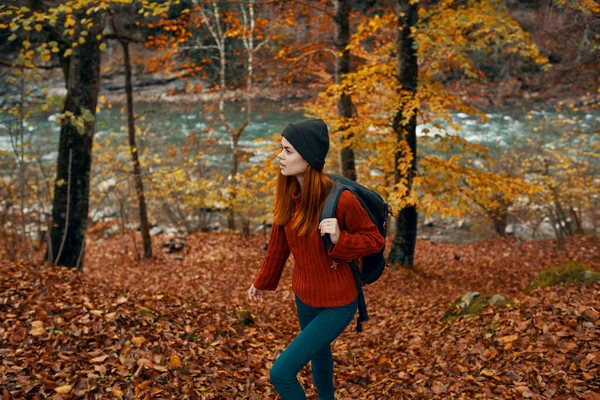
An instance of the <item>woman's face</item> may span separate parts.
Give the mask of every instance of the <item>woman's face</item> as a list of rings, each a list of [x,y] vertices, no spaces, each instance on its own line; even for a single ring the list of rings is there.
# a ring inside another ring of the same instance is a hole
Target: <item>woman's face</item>
[[[309,164],[302,157],[294,148],[286,138],[282,136],[281,145],[281,152],[277,156],[280,162],[280,170],[283,176],[297,176],[303,177]]]

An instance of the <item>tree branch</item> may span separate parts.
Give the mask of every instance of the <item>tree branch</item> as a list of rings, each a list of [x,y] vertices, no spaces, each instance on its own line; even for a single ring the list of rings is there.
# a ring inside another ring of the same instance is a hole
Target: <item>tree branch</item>
[[[451,4],[447,7],[440,9],[428,15],[422,19],[418,21],[419,25],[427,22],[431,19],[437,15],[442,13],[446,10],[451,9],[455,6],[459,6],[467,4],[467,0],[456,0],[455,2]]]
[[[335,20],[335,15],[331,13],[325,9],[318,7],[312,4],[297,0],[295,0],[295,2],[303,5],[310,8],[314,9],[323,13],[328,16],[332,19]]]
[[[55,265],[59,262],[64,246],[66,240],[69,223],[70,205],[70,195],[71,183],[72,161],[72,149],[69,149],[69,159],[68,172],[67,191],[67,195],[66,214],[65,219],[63,236],[61,242],[58,253],[54,261],[51,260],[51,265]]]
[[[11,68],[15,68],[15,67],[27,69],[39,69],[50,70],[62,67],[59,65],[37,65],[33,63],[31,65],[33,66],[20,65],[13,62],[1,59],[0,60],[0,64],[1,66],[5,66]]]
[[[109,39],[118,40],[119,42],[126,43],[142,43],[146,42],[143,39],[134,37],[133,36],[117,33],[109,33],[104,35],[104,38]]]

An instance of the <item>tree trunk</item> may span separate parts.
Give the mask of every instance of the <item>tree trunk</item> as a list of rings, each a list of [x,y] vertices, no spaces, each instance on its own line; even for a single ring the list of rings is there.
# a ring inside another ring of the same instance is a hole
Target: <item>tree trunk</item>
[[[343,75],[350,72],[350,52],[345,48],[348,46],[350,38],[350,31],[349,16],[351,8],[351,0],[335,0],[335,21],[336,25],[335,38],[336,53],[335,64],[335,84],[341,84]],[[343,146],[341,150],[341,166],[343,176],[356,181],[357,177],[354,152],[351,146]],[[353,106],[350,94],[342,93],[337,100],[337,108],[338,114],[343,120],[353,117]],[[343,125],[339,128],[343,133],[348,127]],[[351,139],[350,135],[346,138]]]
[[[506,212],[502,211],[501,211],[492,216],[493,220],[494,228],[497,235],[501,237],[506,237],[506,231],[508,214]]]
[[[508,222],[508,215],[509,217],[508,209],[509,205],[503,198],[503,193],[498,193],[492,196],[492,200],[498,204],[498,208],[490,208],[487,212],[488,217],[493,221],[494,228],[497,235],[501,237],[506,237],[506,229]]]
[[[136,143],[133,106],[132,79],[131,65],[129,51],[129,44],[125,41],[121,41],[124,54],[125,75],[126,87],[127,108],[128,124],[128,134],[130,150],[133,165],[134,179],[139,206],[140,230],[142,235],[144,252],[144,259],[152,259],[152,245],[150,236],[146,202],[145,199],[141,169],[138,150]]]
[[[235,214],[234,205],[236,198],[235,186],[238,160],[237,149],[238,147],[237,140],[230,131],[229,123],[227,125],[224,109],[224,96],[226,88],[226,65],[225,38],[221,36],[221,40],[219,45],[220,71],[219,104],[219,118],[228,131],[232,139],[232,158],[233,156],[231,178],[229,184],[231,191],[229,199],[230,205],[228,213],[228,230],[235,231]],[[218,10],[215,5],[215,15],[218,15]],[[217,25],[219,28],[220,33],[220,25]]]
[[[581,214],[581,208],[575,209],[575,208],[571,206],[570,208],[570,212],[573,218],[574,224],[575,224],[575,228],[574,232],[577,234],[582,235],[585,233],[583,228]]]
[[[17,135],[15,142],[20,144],[20,150],[15,147],[15,151],[19,166],[20,176],[21,180],[20,185],[21,219],[22,241],[22,249],[25,261],[29,262],[28,237],[26,227],[25,198],[25,189],[27,180],[26,175],[25,150],[24,129],[25,115],[24,111],[25,97],[25,75],[23,70],[21,70],[19,111],[19,116],[17,126]]]
[[[70,58],[62,60],[67,90],[63,112],[71,112],[76,117],[81,118],[84,111],[86,116],[81,131],[66,117],[61,124],[52,214],[51,245],[48,249],[47,257],[51,263],[74,268],[82,268],[88,215],[90,178],[92,148],[95,125],[95,117],[100,79],[100,52],[96,37],[104,24],[97,19],[85,42],[74,48]]]
[[[558,190],[553,187],[551,188],[554,200],[555,213],[559,229],[563,232],[563,236],[573,236],[573,231],[571,228],[571,224],[568,220],[567,216],[558,194]]]
[[[411,93],[413,98],[416,93],[418,73],[417,56],[415,48],[415,40],[411,32],[411,27],[415,27],[418,19],[418,3],[412,3],[407,0],[397,0],[398,28],[396,38],[397,50],[397,74],[402,91]],[[409,206],[401,209],[396,222],[397,226],[395,235],[388,259],[389,263],[412,266],[414,262],[414,253],[416,241],[417,225],[417,213],[416,206]],[[416,129],[417,123],[416,110],[413,102],[407,104],[401,104],[393,121],[393,127],[399,143],[406,142],[412,154],[412,161],[408,172],[407,183],[408,189],[411,190],[413,178],[416,173],[416,162],[417,150]],[[395,155],[395,182],[399,183],[401,179],[399,166],[404,158],[410,155],[398,150]],[[408,122],[403,122],[405,113],[409,113],[411,116]]]
[[[228,228],[233,231],[235,228],[235,206],[237,185],[237,181],[236,176],[238,171],[239,165],[239,147],[238,142],[240,137],[232,134],[232,150],[233,154],[231,176],[232,177],[230,183],[231,188],[230,201],[230,206],[228,216]]]

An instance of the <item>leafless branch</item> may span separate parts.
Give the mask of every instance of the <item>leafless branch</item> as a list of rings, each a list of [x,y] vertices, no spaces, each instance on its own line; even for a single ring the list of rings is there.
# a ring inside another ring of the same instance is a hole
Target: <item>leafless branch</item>
[[[69,160],[68,171],[67,192],[67,196],[66,213],[64,227],[63,235],[60,246],[57,256],[55,260],[52,264],[53,265],[57,264],[59,260],[63,250],[66,239],[69,224],[70,204],[70,193],[71,183],[72,161],[72,149],[69,149]]]

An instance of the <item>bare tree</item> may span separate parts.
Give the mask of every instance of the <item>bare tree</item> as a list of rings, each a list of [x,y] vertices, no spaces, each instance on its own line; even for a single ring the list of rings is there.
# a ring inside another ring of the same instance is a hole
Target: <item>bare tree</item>
[[[140,230],[142,237],[144,253],[144,259],[152,259],[152,245],[148,218],[147,207],[144,190],[141,165],[140,165],[138,148],[136,144],[136,136],[135,119],[133,103],[132,71],[129,50],[129,42],[142,42],[142,40],[133,38],[130,34],[124,34],[116,21],[115,14],[111,13],[110,19],[115,34],[107,37],[117,39],[123,50],[125,75],[125,85],[127,109],[127,120],[129,148],[133,166],[133,175],[138,203],[140,226]],[[128,6],[130,15],[134,13],[133,3]]]
[[[227,87],[226,74],[227,61],[226,56],[226,35],[220,13],[219,5],[214,0],[210,2],[212,9],[205,8],[198,0],[193,1],[199,7],[199,11],[203,21],[214,41],[215,46],[202,46],[197,48],[214,48],[218,50],[220,67],[219,71],[220,83],[219,88],[218,111],[217,119],[225,128],[231,140],[231,146],[233,158],[229,182],[230,192],[230,204],[228,216],[228,229],[235,230],[235,210],[233,206],[236,198],[237,176],[239,170],[242,154],[239,147],[239,141],[251,119],[251,99],[254,53],[265,44],[265,40],[255,46],[254,41],[255,20],[254,9],[254,0],[247,2],[247,10],[242,3],[240,5],[243,23],[243,29],[242,40],[248,56],[246,95],[246,118],[236,127],[231,126],[225,117],[224,104],[224,98]]]

